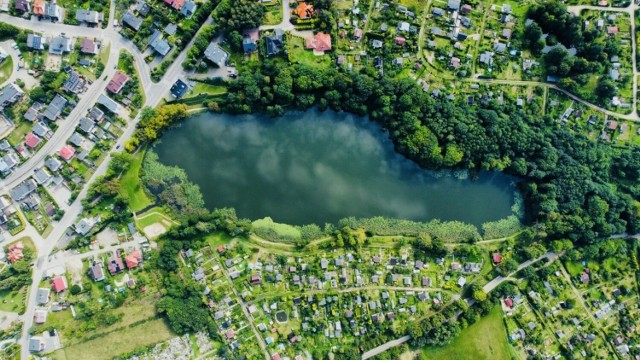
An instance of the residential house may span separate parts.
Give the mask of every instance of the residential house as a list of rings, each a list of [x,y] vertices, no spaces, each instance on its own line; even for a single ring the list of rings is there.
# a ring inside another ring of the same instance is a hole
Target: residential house
[[[136,17],[131,11],[127,11],[122,17],[122,23],[128,26],[137,31],[141,29],[140,28],[142,24],[144,19]]]
[[[77,233],[81,235],[85,235],[89,233],[94,226],[96,225],[99,220],[99,216],[94,218],[83,218],[75,224],[74,225],[74,229]]]
[[[14,9],[19,12],[26,13],[30,12],[31,10],[29,0],[16,0],[14,5]]]
[[[29,121],[34,121],[38,118],[40,109],[44,106],[42,104],[38,102],[34,102],[31,106],[23,115],[24,118]]]
[[[397,27],[398,31],[401,32],[409,32],[410,28],[410,24],[406,22],[400,22]]]
[[[118,112],[119,106],[116,102],[109,97],[104,94],[101,94],[98,98],[97,103],[101,104],[111,112],[115,114],[116,113]]]
[[[197,6],[196,2],[195,2],[191,0],[186,0],[183,5],[180,9],[180,13],[186,17],[188,19],[192,17],[195,13]]]
[[[61,55],[73,51],[74,47],[74,40],[65,36],[57,36],[52,38],[49,47],[49,53],[55,55]]]
[[[34,313],[34,322],[37,324],[42,324],[46,322],[47,314],[48,313],[47,310],[43,309],[36,309]]]
[[[66,278],[62,275],[61,275],[54,277],[52,280],[52,289],[57,293],[59,293],[67,289],[68,286]]]
[[[206,49],[204,53],[205,58],[215,64],[219,67],[225,66],[228,58],[228,55],[217,43],[211,42]]]
[[[45,15],[45,4],[44,0],[34,0],[33,5],[32,11],[34,15],[41,17]]]
[[[59,151],[59,156],[68,162],[69,161],[75,156],[76,151],[74,147],[70,145],[64,145]]]
[[[40,352],[44,350],[45,348],[45,344],[42,338],[40,337],[32,336],[29,340],[29,345],[28,347],[30,352]]]
[[[9,152],[1,158],[0,159],[0,172],[4,174],[6,174],[12,170],[19,162],[19,160],[15,152]]]
[[[45,167],[46,167],[51,171],[55,172],[59,170],[61,168],[62,164],[58,159],[54,157],[49,157],[45,162]]]
[[[273,34],[265,37],[265,40],[267,55],[277,55],[281,50],[284,45],[284,31],[280,28],[275,29]]]
[[[64,90],[76,94],[80,93],[84,90],[85,82],[78,72],[72,71],[69,74],[69,78],[64,82],[63,87]]]
[[[109,271],[111,275],[115,275],[123,271],[124,267],[124,265],[121,258],[119,257],[114,253],[112,253],[112,255],[107,264],[108,271]]]
[[[92,266],[90,267],[88,271],[88,275],[95,281],[101,281],[105,279],[105,276],[103,267],[102,263],[98,262],[94,262]]]
[[[83,38],[81,42],[80,49],[81,52],[85,54],[89,54],[94,55],[98,54],[98,46],[95,41],[89,38]]]
[[[320,32],[313,36],[305,39],[306,43],[306,48],[314,50],[314,53],[322,54],[326,51],[330,51],[332,48],[331,40],[331,36],[332,35]]]
[[[109,82],[107,86],[107,90],[112,93],[117,94],[118,94],[127,83],[130,79],[127,75],[117,70],[113,77]]]
[[[447,9],[453,11],[458,11],[460,7],[461,3],[461,0],[448,0],[447,5]]]
[[[82,9],[78,9],[76,12],[76,20],[80,23],[86,23],[90,25],[96,25],[103,21],[104,16],[102,12],[99,12],[91,10]]]
[[[257,43],[259,39],[259,31],[256,29],[252,30],[245,31],[243,40],[242,44],[244,53],[248,53],[255,52],[257,49]]]
[[[16,102],[24,96],[24,92],[19,86],[14,83],[10,83],[1,90],[0,91],[0,111],[6,107]]]
[[[54,98],[44,111],[44,117],[51,121],[55,121],[59,117],[67,103],[67,100],[57,93]]]
[[[37,292],[36,299],[36,305],[40,306],[45,305],[47,304],[49,300],[50,290],[49,288],[39,288]]]
[[[27,179],[15,187],[10,191],[10,195],[15,202],[21,201],[22,200],[35,191],[37,187],[37,183],[32,179]]]
[[[62,17],[62,15],[63,9],[56,4],[55,2],[45,2],[44,11],[44,17],[49,19],[53,21],[59,21]]]
[[[35,148],[41,143],[42,139],[31,132],[30,132],[25,136],[25,140],[24,142],[27,147],[31,149]]]
[[[299,18],[303,20],[311,18],[313,15],[314,10],[312,5],[305,2],[299,2],[297,6],[295,11]]]
[[[185,4],[185,0],[164,0],[165,3],[169,5],[176,10],[180,10],[184,5]]]
[[[45,185],[51,180],[52,176],[47,172],[45,168],[40,168],[34,172],[33,179],[40,185]]]
[[[128,269],[130,269],[134,268],[138,266],[142,263],[142,255],[141,250],[137,249],[132,252],[132,253],[125,257],[125,262]]]
[[[97,107],[94,107],[90,109],[88,115],[87,115],[89,119],[91,119],[98,123],[100,123],[104,118],[104,112]]]
[[[183,97],[187,92],[189,88],[188,87],[186,83],[180,79],[179,79],[171,86],[170,91],[174,97],[178,98],[178,99]]]
[[[78,128],[85,133],[88,134],[92,133],[95,128],[96,124],[93,120],[86,117],[82,117],[79,122]]]
[[[12,264],[24,258],[23,249],[24,251],[24,246],[22,242],[17,242],[7,247],[6,253],[6,257]]]
[[[136,10],[141,16],[146,17],[151,9],[151,7],[144,1],[139,1],[136,7]]]
[[[162,37],[162,33],[156,29],[153,34],[152,34],[148,44],[153,50],[162,56],[167,55],[171,47],[167,40]]]
[[[46,40],[43,36],[34,34],[28,34],[26,43],[28,48],[39,51],[44,50],[44,45],[46,44]]]

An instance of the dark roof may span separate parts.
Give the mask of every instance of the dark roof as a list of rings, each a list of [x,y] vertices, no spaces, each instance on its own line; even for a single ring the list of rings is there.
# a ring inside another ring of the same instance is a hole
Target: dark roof
[[[179,79],[178,79],[171,88],[170,90],[173,95],[177,98],[180,98],[184,96],[188,90],[188,87],[186,83]]]

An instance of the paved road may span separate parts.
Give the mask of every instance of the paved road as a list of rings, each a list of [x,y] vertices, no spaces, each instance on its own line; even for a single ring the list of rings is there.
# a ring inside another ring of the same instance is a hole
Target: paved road
[[[366,352],[362,355],[362,359],[368,359],[375,356],[396,346],[398,346],[408,341],[412,338],[408,335],[386,343],[380,346]]]

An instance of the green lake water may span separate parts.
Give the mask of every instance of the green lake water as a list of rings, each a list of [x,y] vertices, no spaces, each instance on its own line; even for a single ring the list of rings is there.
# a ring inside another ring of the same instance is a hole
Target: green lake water
[[[476,225],[510,216],[515,193],[514,179],[499,173],[482,173],[477,180],[463,179],[424,170],[394,151],[392,143],[378,125],[365,119],[344,113],[309,111],[304,113],[292,112],[277,120],[261,115],[234,116],[207,113],[193,116],[166,132],[155,148],[162,163],[183,167],[191,180],[200,186],[208,208],[234,207],[240,217],[256,219],[268,216],[277,222],[299,225],[311,223],[323,224],[351,216],[360,217],[381,216],[426,221],[436,218],[443,220],[458,220]]]

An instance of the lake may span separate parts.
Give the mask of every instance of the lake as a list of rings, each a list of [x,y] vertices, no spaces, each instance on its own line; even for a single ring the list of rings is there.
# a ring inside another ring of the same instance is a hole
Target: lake
[[[426,221],[436,218],[443,220],[458,220],[476,225],[500,219],[512,214],[515,189],[513,178],[499,173],[482,173],[477,180],[459,179],[453,176],[424,170],[394,151],[392,142],[377,124],[351,114],[313,111],[293,112],[275,120],[261,115],[237,116],[205,113],[188,118],[178,126],[167,131],[155,148],[161,163],[183,167],[191,180],[200,186],[207,208],[234,207],[240,217],[247,217],[253,220],[269,216],[275,221],[297,225],[333,223],[342,218],[351,216],[364,217],[381,216]]]

